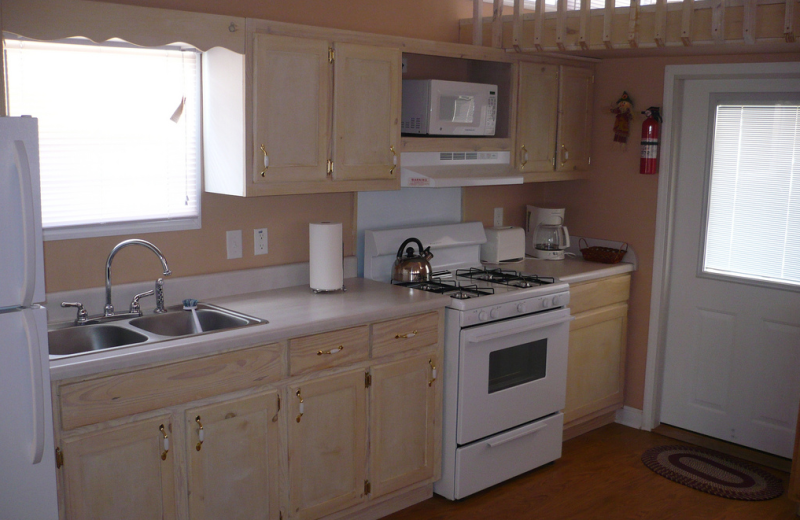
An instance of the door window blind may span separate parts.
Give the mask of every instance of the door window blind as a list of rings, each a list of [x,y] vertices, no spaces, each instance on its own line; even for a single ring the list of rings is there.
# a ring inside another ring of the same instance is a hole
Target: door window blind
[[[101,45],[72,42],[41,42],[22,40],[6,40],[9,107],[10,115],[30,115],[39,118],[42,215],[46,238],[64,238],[192,228],[199,227],[200,203],[200,89],[198,53],[177,48],[142,48],[113,42]]]
[[[800,106],[774,105],[718,105],[716,112],[712,159],[708,217],[705,242],[704,271],[712,273],[790,284],[800,284],[800,139]]]

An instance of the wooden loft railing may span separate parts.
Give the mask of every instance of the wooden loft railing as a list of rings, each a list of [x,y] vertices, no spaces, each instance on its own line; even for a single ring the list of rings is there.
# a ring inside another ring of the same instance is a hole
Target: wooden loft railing
[[[734,44],[747,45],[785,42],[800,51],[795,37],[800,35],[800,9],[796,9],[796,0],[684,0],[680,3],[657,0],[655,4],[640,6],[640,0],[630,0],[630,7],[614,7],[614,0],[605,0],[605,7],[601,9],[590,9],[590,0],[577,0],[581,9],[567,10],[567,0],[557,0],[557,9],[553,12],[545,12],[545,0],[536,0],[534,12],[523,13],[523,0],[514,0],[513,14],[503,14],[503,0],[493,0],[493,16],[482,17],[483,0],[474,0],[473,19],[460,20],[460,42],[523,52],[670,47],[684,47]]]

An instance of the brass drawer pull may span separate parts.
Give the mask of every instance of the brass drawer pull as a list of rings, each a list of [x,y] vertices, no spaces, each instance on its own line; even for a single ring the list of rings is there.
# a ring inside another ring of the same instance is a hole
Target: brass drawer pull
[[[161,460],[166,460],[169,449],[169,437],[167,433],[163,424],[160,424],[159,430],[163,436],[163,444],[164,450],[161,455]]]
[[[522,145],[521,148],[522,155],[521,166],[525,166],[527,164],[529,157],[529,155],[525,145]]]
[[[417,335],[418,331],[419,330],[413,330],[412,332],[403,334],[397,334],[394,339],[407,339],[412,338]]]
[[[393,145],[389,147],[392,154],[392,159],[393,165],[391,169],[390,170],[390,175],[393,175],[395,169],[397,165],[397,157],[395,149]]]
[[[431,367],[431,378],[429,381],[428,386],[430,387],[436,381],[437,377],[437,370],[435,365],[432,361],[432,359],[429,359],[429,364]]]
[[[318,357],[320,355],[331,355],[340,352],[344,349],[344,345],[339,345],[339,346],[333,349],[325,351],[321,350],[320,349],[317,353]]]
[[[264,145],[262,144],[260,147],[260,149],[264,155],[264,168],[260,173],[261,177],[265,177],[266,172],[269,167],[269,158],[266,150]]]
[[[296,393],[296,395],[299,399],[299,414],[296,419],[298,423],[300,422],[302,417],[304,414],[304,401],[301,394],[301,390],[299,388]]]
[[[200,452],[202,445],[204,441],[204,429],[201,421],[201,417],[198,415],[195,420],[199,427],[198,433],[198,437],[199,441],[196,445],[196,450]]]
[[[560,166],[564,166],[569,159],[569,152],[566,146],[567,145],[562,144],[561,147],[561,157]]]

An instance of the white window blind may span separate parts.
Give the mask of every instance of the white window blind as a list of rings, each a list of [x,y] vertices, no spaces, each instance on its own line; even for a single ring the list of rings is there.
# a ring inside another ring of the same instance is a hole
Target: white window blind
[[[39,119],[42,214],[45,237],[51,239],[195,228],[200,226],[200,90],[198,53],[174,48],[147,49],[114,42],[102,45],[79,43],[53,43],[22,40],[6,40],[9,107],[10,115],[31,115]]]
[[[800,139],[800,106],[758,105],[718,105],[716,112],[704,268],[706,272],[791,284],[800,284]]]

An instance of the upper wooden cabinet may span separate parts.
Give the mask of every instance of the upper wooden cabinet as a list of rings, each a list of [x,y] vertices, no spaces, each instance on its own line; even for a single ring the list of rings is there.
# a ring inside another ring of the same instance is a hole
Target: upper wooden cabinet
[[[557,139],[557,153],[556,170],[565,171],[588,170],[590,163],[591,123],[591,111],[592,107],[594,75],[592,69],[567,66],[561,65],[560,70],[560,77],[558,106],[559,113]]]
[[[325,39],[275,35],[265,28],[263,32],[256,28],[249,28],[247,53],[244,57],[221,48],[205,52],[203,65],[205,189],[210,192],[243,196],[399,189],[400,101],[400,50],[396,47],[337,42]]]
[[[593,94],[593,71],[589,68],[521,62],[519,66],[519,86],[515,162],[518,170],[526,173],[525,181],[565,180],[576,177],[565,172],[587,171],[590,163],[591,113]]]

